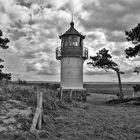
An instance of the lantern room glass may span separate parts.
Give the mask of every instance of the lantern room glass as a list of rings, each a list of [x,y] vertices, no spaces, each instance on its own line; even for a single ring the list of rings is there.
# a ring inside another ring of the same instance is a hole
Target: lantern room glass
[[[69,37],[64,37],[62,38],[62,42],[61,43],[62,47],[67,46],[80,46],[80,37],[78,36],[67,36]]]

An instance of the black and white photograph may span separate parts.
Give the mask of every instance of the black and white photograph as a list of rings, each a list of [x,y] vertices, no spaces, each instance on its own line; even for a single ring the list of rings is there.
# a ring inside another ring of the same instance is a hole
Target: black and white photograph
[[[140,0],[0,0],[0,140],[140,140]]]

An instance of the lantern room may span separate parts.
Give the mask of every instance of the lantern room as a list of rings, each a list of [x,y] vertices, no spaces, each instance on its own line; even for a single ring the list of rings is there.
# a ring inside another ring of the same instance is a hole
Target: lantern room
[[[87,59],[88,55],[88,51],[87,48],[83,48],[83,41],[85,38],[85,36],[79,33],[74,27],[74,23],[73,20],[70,24],[70,26],[69,30],[68,30],[63,34],[58,37],[61,39],[61,47],[58,47],[56,50],[56,59],[58,59],[58,60],[64,57],[82,57],[84,60]]]

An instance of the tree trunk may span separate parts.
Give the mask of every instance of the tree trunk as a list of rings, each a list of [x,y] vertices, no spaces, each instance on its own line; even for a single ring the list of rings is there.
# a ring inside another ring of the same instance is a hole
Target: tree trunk
[[[61,86],[60,88],[60,99],[62,102],[63,98],[63,90]]]
[[[120,76],[120,72],[121,71],[117,70],[116,71],[118,77],[119,87],[120,90],[119,99],[124,99],[124,96],[122,88],[121,80]]]

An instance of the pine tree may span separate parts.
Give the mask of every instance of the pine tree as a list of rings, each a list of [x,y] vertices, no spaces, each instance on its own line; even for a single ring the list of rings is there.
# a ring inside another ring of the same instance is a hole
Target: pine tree
[[[119,86],[120,92],[118,97],[120,98],[118,99],[122,99],[124,98],[124,94],[123,93],[121,81],[120,74],[124,74],[124,72],[121,72],[119,68],[118,69],[118,64],[116,63],[112,60],[112,56],[108,53],[110,51],[104,48],[101,50],[97,53],[96,52],[96,56],[91,56],[90,58],[92,61],[87,64],[89,64],[93,66],[93,67],[102,68],[100,69],[105,69],[105,71],[109,70],[110,69],[114,70],[116,73],[118,77]]]
[[[2,31],[0,29],[0,46],[2,49],[6,49],[10,46],[8,46],[9,40],[8,38],[4,38],[2,37],[3,35]],[[7,80],[11,80],[11,74],[9,73],[5,73],[1,70],[5,67],[1,64],[0,67],[0,80],[6,79]],[[4,60],[0,59],[0,63],[4,62]]]
[[[126,56],[126,58],[139,56],[140,54],[140,22],[138,25],[129,31],[125,31],[126,37],[127,40],[133,44],[131,45],[135,45],[133,47],[129,47],[125,50]],[[140,66],[138,66],[134,68],[134,72],[139,73],[140,71]]]

